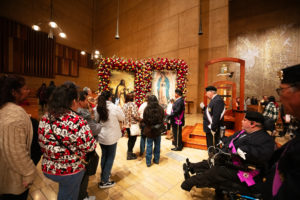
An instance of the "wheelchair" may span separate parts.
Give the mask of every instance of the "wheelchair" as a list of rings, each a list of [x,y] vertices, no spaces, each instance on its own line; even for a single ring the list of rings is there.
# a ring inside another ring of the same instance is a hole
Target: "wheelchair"
[[[251,166],[239,166],[233,165],[232,160],[233,154],[229,153],[224,149],[212,146],[208,148],[208,164],[210,168],[216,165],[224,165],[240,170],[246,171],[254,168]],[[253,194],[249,195],[243,194],[238,190],[240,184],[233,183],[230,187],[221,186],[215,189],[222,193],[224,197],[224,199],[237,200],[262,200],[262,194]],[[191,172],[191,164],[188,158],[187,157],[186,161],[187,162],[183,164],[184,176],[186,180],[189,176],[190,178],[189,172]],[[202,174],[200,173],[195,173],[198,174]]]

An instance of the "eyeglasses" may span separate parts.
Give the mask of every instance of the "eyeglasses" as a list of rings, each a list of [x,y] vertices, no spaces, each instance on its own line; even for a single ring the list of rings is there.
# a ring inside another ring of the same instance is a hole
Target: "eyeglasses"
[[[281,95],[281,92],[282,90],[294,87],[294,85],[291,85],[291,86],[283,88],[281,88],[281,87],[276,89],[277,94],[280,95]]]

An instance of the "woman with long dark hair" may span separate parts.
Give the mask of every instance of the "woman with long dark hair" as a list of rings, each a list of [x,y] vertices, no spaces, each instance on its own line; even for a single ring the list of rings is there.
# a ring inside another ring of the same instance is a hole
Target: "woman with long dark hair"
[[[139,117],[137,105],[134,102],[134,95],[131,93],[130,93],[126,95],[125,103],[123,107],[123,111],[125,115],[125,119],[123,127],[125,127],[128,134],[128,143],[127,160],[133,160],[137,158],[136,154],[133,153],[133,149],[137,138],[137,135],[132,135],[131,130],[130,132],[131,125],[136,124],[139,122]]]
[[[161,134],[163,132],[164,128],[164,112],[163,108],[159,105],[157,97],[153,95],[150,95],[148,99],[148,103],[143,115],[143,121],[145,124],[144,133],[147,138],[146,159],[146,163],[149,168],[151,164],[152,154],[153,142],[154,144],[154,157],[153,162],[157,164],[159,163],[160,156],[160,152]]]
[[[87,153],[93,151],[96,147],[96,142],[86,121],[75,112],[78,107],[78,96],[77,87],[73,82],[68,82],[54,90],[50,98],[48,106],[48,113],[41,118],[39,126],[39,143],[43,152],[43,156],[41,165],[44,175],[48,178],[59,183],[58,200],[63,200],[68,199],[77,200],[80,186],[82,178],[85,172],[85,161]]]
[[[30,151],[33,135],[32,125],[29,116],[22,107],[18,106],[28,95],[29,91],[25,83],[25,79],[23,77],[11,75],[0,77],[0,152],[0,199],[26,200],[28,195],[29,186],[33,183],[36,171],[36,168],[30,156]]]
[[[98,98],[98,105],[96,109],[95,116],[95,120],[100,123],[102,128],[98,135],[97,139],[100,144],[102,152],[101,159],[101,173],[100,178],[101,178],[100,182],[98,186],[100,188],[108,188],[114,186],[115,182],[109,179],[111,174],[111,171],[115,157],[116,153],[117,143],[119,139],[120,139],[122,135],[119,123],[125,119],[124,113],[123,113],[122,109],[111,102],[112,98],[112,93],[109,91],[104,91]]]

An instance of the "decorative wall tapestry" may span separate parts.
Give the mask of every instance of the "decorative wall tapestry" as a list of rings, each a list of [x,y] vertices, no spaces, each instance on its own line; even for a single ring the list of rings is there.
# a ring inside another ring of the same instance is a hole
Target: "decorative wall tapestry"
[[[170,99],[175,98],[176,78],[176,71],[155,71],[153,72],[152,83],[152,94],[156,95],[158,98],[159,103],[164,107],[166,107]]]
[[[99,89],[100,92],[107,90],[109,90],[109,86],[111,74],[111,70],[117,70],[131,72],[135,73],[134,84],[135,100],[138,106],[143,103],[144,97],[147,92],[151,92],[152,84],[152,72],[156,70],[160,71],[167,70],[176,71],[177,76],[176,81],[176,87],[182,90],[184,94],[187,92],[186,87],[188,68],[187,64],[182,60],[178,59],[170,60],[166,58],[162,58],[142,60],[136,61],[129,59],[117,58],[100,58],[98,67]]]

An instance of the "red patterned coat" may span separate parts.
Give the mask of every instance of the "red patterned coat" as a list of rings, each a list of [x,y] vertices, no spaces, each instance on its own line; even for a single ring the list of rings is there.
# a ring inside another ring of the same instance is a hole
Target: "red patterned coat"
[[[84,164],[82,163],[81,159],[85,159],[86,153],[93,151],[96,147],[96,142],[86,121],[81,117],[74,112],[70,111],[56,119],[51,123],[52,128],[51,130],[50,124],[50,120],[48,114],[44,115],[40,120],[38,134],[39,132],[39,143],[43,152],[42,167],[42,171],[49,174],[58,175],[67,175],[77,173],[85,168]],[[57,139],[61,140],[64,146],[60,145],[59,141]],[[53,133],[53,131],[56,135],[56,138]],[[68,151],[69,148],[72,152]],[[68,149],[65,147],[67,145]],[[71,153],[74,152],[75,154]]]

